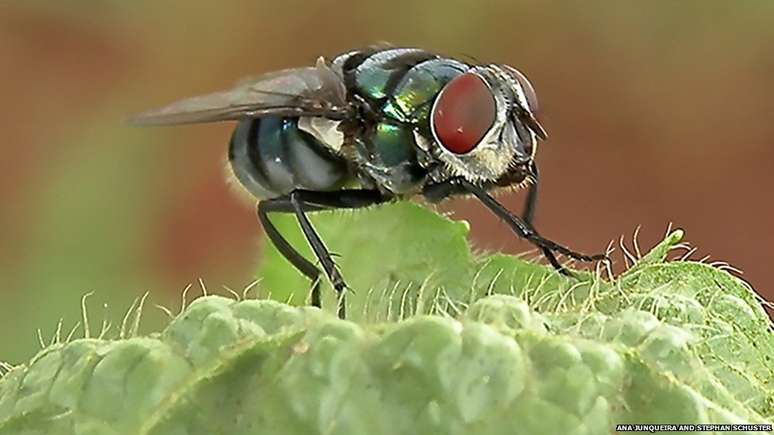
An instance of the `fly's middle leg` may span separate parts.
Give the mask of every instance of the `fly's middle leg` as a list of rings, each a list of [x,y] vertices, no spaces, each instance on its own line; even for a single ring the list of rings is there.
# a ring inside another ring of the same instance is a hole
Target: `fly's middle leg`
[[[345,189],[331,192],[320,192],[304,190],[295,190],[289,195],[260,202],[258,206],[258,214],[267,235],[277,248],[279,252],[301,272],[313,281],[312,296],[312,305],[320,307],[319,278],[320,271],[317,267],[304,257],[284,239],[268,218],[267,214],[271,212],[294,213],[307,240],[314,252],[334,288],[340,296],[340,303],[337,311],[339,318],[346,318],[346,308],[344,292],[347,287],[328,250],[308,219],[305,213],[324,210],[360,208],[385,202],[389,199],[376,190],[354,189]]]
[[[277,249],[294,267],[311,280],[312,284],[311,297],[311,302],[312,306],[321,307],[320,284],[320,270],[295,249],[282,235],[277,229],[268,217],[268,213],[273,212],[290,212],[287,201],[279,201],[276,199],[260,201],[257,207],[258,218],[261,223],[265,233],[269,239]]]

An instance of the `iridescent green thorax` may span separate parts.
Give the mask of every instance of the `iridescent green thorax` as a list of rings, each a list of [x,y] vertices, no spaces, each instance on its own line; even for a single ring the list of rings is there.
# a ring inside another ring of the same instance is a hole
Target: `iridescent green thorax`
[[[382,187],[395,194],[401,194],[413,191],[424,177],[425,173],[418,163],[416,157],[416,151],[413,146],[414,139],[412,130],[390,122],[380,122],[365,134],[354,139],[356,155],[361,167],[370,177],[376,181],[376,186]]]
[[[421,128],[429,126],[429,115],[432,104],[444,85],[453,78],[463,73],[468,67],[455,60],[447,59],[434,59],[419,64],[405,74],[382,109],[384,114],[399,121],[409,123]]]
[[[423,55],[407,50],[393,50],[372,57],[361,64],[355,72],[356,91],[377,107],[384,115],[401,123],[406,123],[423,128],[428,122],[430,107],[443,86],[453,78],[467,71],[470,67],[456,60],[443,58],[424,59]],[[423,59],[412,65],[408,61],[417,59]],[[394,51],[407,53],[390,54]]]
[[[390,96],[394,87],[404,74],[414,66],[437,56],[419,49],[392,49],[379,52],[368,57],[354,69],[355,85],[357,92],[374,102],[382,101]]]
[[[431,106],[445,84],[455,77],[467,71],[470,67],[456,60],[438,57],[422,50],[406,49],[395,49],[379,52],[366,58],[351,72],[353,91],[366,100],[377,113],[381,114],[381,121],[369,127],[355,142],[359,156],[368,174],[396,194],[407,193],[417,187],[425,175],[425,171],[418,162],[415,132],[429,139],[431,134],[429,122]]]

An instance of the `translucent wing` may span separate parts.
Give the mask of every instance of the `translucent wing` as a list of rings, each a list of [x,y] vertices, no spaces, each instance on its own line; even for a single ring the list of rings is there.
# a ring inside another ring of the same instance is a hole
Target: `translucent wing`
[[[161,108],[142,113],[130,119],[130,123],[138,125],[161,125],[197,123],[253,118],[272,115],[285,116],[322,116],[334,119],[344,119],[352,112],[346,100],[346,88],[341,77],[330,68],[321,56],[315,66],[282,70],[239,82],[236,86],[228,90],[185,99]]]

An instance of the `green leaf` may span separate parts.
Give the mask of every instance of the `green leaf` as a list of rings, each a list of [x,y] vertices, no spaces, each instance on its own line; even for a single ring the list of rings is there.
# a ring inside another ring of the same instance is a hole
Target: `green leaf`
[[[414,312],[419,299],[427,305],[442,294],[461,299],[468,295],[476,264],[465,239],[469,228],[466,223],[453,221],[426,210],[415,204],[404,202],[370,209],[366,211],[338,211],[311,215],[311,220],[331,252],[341,255],[335,259],[353,293],[347,300],[352,320],[395,318],[402,312]],[[270,293],[274,299],[292,302],[298,306],[309,302],[310,281],[298,273],[268,242],[258,276],[262,278],[261,287]],[[314,257],[293,216],[272,215],[271,218],[283,235],[309,259]],[[335,294],[327,281],[323,279],[324,306],[336,307]],[[406,306],[409,301],[414,305]],[[416,298],[422,292],[422,298]]]
[[[215,295],[196,299],[159,334],[117,339],[80,339],[47,347],[27,364],[14,368],[0,380],[0,434],[405,434],[612,434],[616,424],[770,423],[774,412],[774,333],[756,294],[742,280],[703,263],[666,261],[666,254],[682,236],[673,234],[613,283],[586,272],[577,280],[558,275],[548,268],[507,255],[473,256],[465,239],[467,227],[417,206],[398,204],[356,213],[320,215],[313,221],[332,250],[341,253],[338,263],[355,293],[348,296],[350,320],[339,320],[331,313],[334,301],[329,288],[326,311],[268,299],[235,300]],[[294,297],[293,302],[301,305],[310,284],[269,248],[262,266],[264,288],[276,298]],[[292,230],[289,220],[282,222],[282,231]]]

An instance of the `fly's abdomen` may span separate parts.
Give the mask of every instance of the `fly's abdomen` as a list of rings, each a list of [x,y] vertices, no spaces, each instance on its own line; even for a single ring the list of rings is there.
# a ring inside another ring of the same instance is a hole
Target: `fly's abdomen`
[[[317,139],[308,133],[299,129],[297,118],[264,117],[243,120],[238,123],[230,142],[229,159],[234,174],[241,184],[254,196],[259,199],[267,199],[288,194],[295,189],[303,189],[319,191],[330,191],[341,187],[349,179],[349,174],[346,163],[341,157],[335,155]]]

